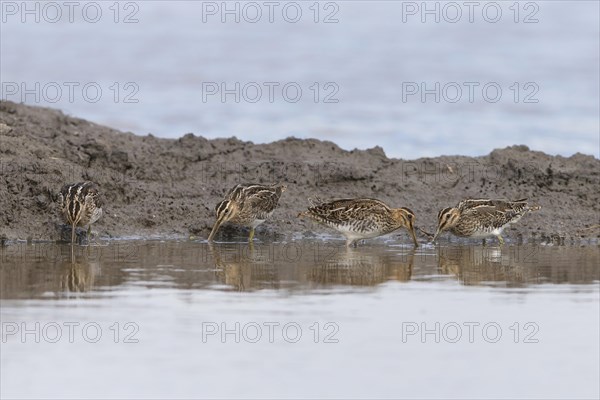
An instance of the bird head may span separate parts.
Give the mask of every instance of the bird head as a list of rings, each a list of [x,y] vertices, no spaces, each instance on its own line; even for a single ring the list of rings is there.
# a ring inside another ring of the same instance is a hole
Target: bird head
[[[212,241],[220,226],[224,223],[233,219],[237,214],[239,210],[239,206],[238,203],[231,200],[224,200],[216,205],[215,209],[217,218],[215,223],[208,238],[208,241]]]
[[[394,218],[399,224],[407,229],[410,233],[412,237],[414,244],[415,248],[418,247],[418,243],[415,230],[415,214],[409,209],[405,207],[394,209],[393,212]]]
[[[453,228],[457,223],[460,217],[460,211],[456,208],[452,208],[448,207],[450,208],[445,208],[441,210],[438,214],[438,224],[437,231],[432,239],[432,243],[436,239],[439,234],[446,230]]]

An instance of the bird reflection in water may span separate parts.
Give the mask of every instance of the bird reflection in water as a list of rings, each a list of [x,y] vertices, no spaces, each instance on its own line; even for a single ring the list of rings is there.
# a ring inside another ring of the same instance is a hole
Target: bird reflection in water
[[[217,280],[238,291],[247,291],[254,289],[270,288],[275,289],[279,289],[279,281],[276,266],[263,254],[262,247],[259,251],[252,245],[237,246],[233,244],[227,245],[216,245],[209,243],[208,247],[216,266],[216,270]]]
[[[216,280],[238,291],[246,291],[262,289],[296,289],[319,285],[342,285],[373,286],[389,280],[407,281],[411,279],[415,252],[412,248],[402,255],[382,248],[366,249],[351,249],[339,244],[325,243],[312,243],[306,244],[289,243],[256,246],[225,244],[208,245],[216,266]]]
[[[89,262],[91,255],[89,246],[85,250],[85,254],[80,254],[81,257],[77,257],[73,250],[73,243],[69,246],[71,247],[70,260],[63,262],[60,275],[60,291],[65,292],[80,293],[89,291],[94,285],[95,277],[99,268],[98,262]]]
[[[450,246],[448,247],[439,247],[437,251],[438,267],[441,274],[454,275],[463,285],[494,285],[500,282],[505,283],[509,286],[524,286],[527,282],[535,279],[535,268],[527,268],[526,262],[528,258],[527,250],[515,251],[515,248],[509,248],[473,246]]]
[[[391,280],[395,280],[404,282],[411,280],[414,260],[415,250],[411,249],[405,254],[401,256],[380,250],[369,252],[362,249],[344,248],[330,255],[320,262],[311,266],[308,276],[310,281],[318,284],[335,285],[373,286]]]
[[[89,291],[93,288],[96,274],[98,268],[97,264],[84,261],[70,261],[63,263],[60,278],[60,290],[64,292],[80,293]]]

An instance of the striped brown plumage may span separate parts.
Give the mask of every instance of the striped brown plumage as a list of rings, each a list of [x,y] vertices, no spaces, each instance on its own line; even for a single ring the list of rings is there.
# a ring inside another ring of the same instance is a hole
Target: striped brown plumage
[[[510,224],[517,222],[526,212],[539,210],[541,206],[529,206],[527,199],[520,199],[515,201],[487,199],[468,199],[462,201],[455,207],[450,207],[442,209],[438,214],[438,227],[432,241],[436,239],[438,235],[447,230],[457,236],[465,237],[480,238],[485,240],[486,237],[496,236],[502,245],[504,241],[501,235],[504,228]]]
[[[102,204],[98,185],[90,181],[86,181],[77,183],[64,185],[60,191],[59,196],[59,208],[64,221],[72,227],[71,242],[73,244],[75,240],[75,230],[77,226],[89,226],[88,235],[92,224],[98,220],[102,215]]]
[[[355,199],[341,199],[323,203],[320,199],[309,199],[312,205],[307,211],[300,213],[298,217],[307,217],[332,228],[345,235],[347,247],[354,245],[357,240],[378,237],[392,232],[403,227],[407,228],[413,239],[414,246],[418,247],[414,226],[415,216],[411,210],[405,207],[394,209],[390,208],[386,204],[379,200],[367,198],[359,198]]]
[[[270,218],[278,204],[281,194],[287,189],[286,185],[282,185],[238,184],[229,191],[223,200],[216,205],[215,209],[217,218],[215,223],[208,238],[209,242],[213,240],[220,226],[226,222],[230,222],[240,225],[250,227],[249,241],[252,242],[254,234],[255,228],[269,218]]]

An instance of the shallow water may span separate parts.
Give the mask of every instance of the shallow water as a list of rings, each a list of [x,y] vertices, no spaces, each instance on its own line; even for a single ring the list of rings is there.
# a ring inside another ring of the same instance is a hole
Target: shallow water
[[[600,253],[597,246],[578,247],[530,245],[497,247],[468,245],[426,246],[415,251],[394,241],[375,240],[349,251],[337,240],[279,243],[218,243],[211,247],[199,241],[127,241],[77,248],[72,262],[69,245],[21,244],[1,247],[0,294],[2,298],[1,393],[3,398],[208,397],[483,397],[598,398],[599,384]]]

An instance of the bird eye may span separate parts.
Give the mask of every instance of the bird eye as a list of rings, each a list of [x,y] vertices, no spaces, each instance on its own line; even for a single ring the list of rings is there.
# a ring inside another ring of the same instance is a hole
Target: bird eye
[[[448,213],[445,217],[446,221],[449,217]]]

